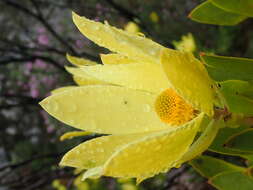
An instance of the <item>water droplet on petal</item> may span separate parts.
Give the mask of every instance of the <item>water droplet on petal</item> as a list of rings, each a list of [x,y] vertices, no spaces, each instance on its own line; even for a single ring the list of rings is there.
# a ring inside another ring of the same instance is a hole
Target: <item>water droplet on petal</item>
[[[144,106],[144,111],[146,112],[150,112],[151,108],[151,106],[147,104],[145,105]]]
[[[75,121],[72,119],[71,119],[67,122],[71,125],[75,125]]]

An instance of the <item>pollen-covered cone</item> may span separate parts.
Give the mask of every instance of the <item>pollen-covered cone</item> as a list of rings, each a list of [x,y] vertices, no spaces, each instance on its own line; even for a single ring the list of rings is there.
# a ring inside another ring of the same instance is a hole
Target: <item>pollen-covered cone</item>
[[[165,172],[181,163],[180,159],[185,155],[192,143],[205,114],[212,115],[213,103],[213,89],[209,87],[212,83],[203,65],[189,54],[167,49],[149,39],[100,23],[92,21],[74,14],[73,19],[80,31],[90,39],[99,45],[107,48],[114,53],[106,55],[101,55],[103,65],[87,62],[74,57],[68,56],[69,61],[78,67],[65,68],[77,79],[79,87],[64,87],[57,90],[49,97],[43,100],[40,104],[47,112],[64,123],[79,129],[91,132],[112,135],[99,137],[83,143],[68,152],[61,161],[61,165],[74,167],[87,170],[83,177],[97,177],[103,175],[117,177],[135,177],[139,182],[161,172]]]

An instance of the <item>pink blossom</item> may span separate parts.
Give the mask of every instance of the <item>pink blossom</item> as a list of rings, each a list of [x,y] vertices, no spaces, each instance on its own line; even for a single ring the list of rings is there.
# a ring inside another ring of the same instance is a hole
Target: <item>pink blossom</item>
[[[81,40],[77,40],[76,39],[75,44],[77,48],[82,48],[83,46],[83,42]]]
[[[95,17],[94,20],[98,22],[99,20],[100,22],[100,18],[99,17]]]
[[[55,81],[55,79],[51,77],[46,76],[41,79],[41,80],[46,86],[51,87],[54,85]]]
[[[38,37],[38,40],[39,44],[44,45],[48,45],[49,41],[49,40],[48,36],[44,34],[40,34]]]
[[[50,133],[54,132],[54,127],[51,125],[47,127],[47,132]]]
[[[29,75],[32,69],[33,65],[33,63],[32,62],[28,62],[24,65],[25,69],[24,67],[24,73],[25,75]]]
[[[39,92],[38,89],[33,87],[33,88],[30,89],[30,93],[31,97],[35,98],[39,96]]]
[[[45,33],[45,28],[41,27],[39,27],[38,29],[37,27],[37,32],[40,33]]]
[[[46,66],[45,62],[39,59],[36,59],[35,61],[35,65],[36,67],[41,69],[45,69],[47,65]]]

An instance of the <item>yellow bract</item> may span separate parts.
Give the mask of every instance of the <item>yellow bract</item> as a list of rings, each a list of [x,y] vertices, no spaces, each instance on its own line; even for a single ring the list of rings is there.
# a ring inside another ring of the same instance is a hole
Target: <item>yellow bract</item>
[[[139,62],[135,60],[128,57],[124,56],[120,54],[101,54],[100,56],[102,61],[104,65],[109,64],[123,64],[136,63]]]
[[[92,132],[86,131],[71,131],[73,132],[68,132],[64,133],[61,137],[60,135],[60,140],[63,141],[67,139],[71,139],[75,137],[85,136],[93,134]]]
[[[107,83],[123,86],[130,88],[148,91],[151,92],[159,92],[169,87],[169,83],[165,74],[162,69],[161,64],[145,63],[133,63],[131,64],[118,64],[102,65],[90,66],[82,67],[82,71],[84,75],[88,75],[94,78]]]
[[[86,85],[105,84],[106,84],[106,82],[93,77],[93,76],[90,75],[85,72],[80,68],[74,67],[65,67],[66,70],[73,75],[73,78],[76,83],[81,86]],[[89,65],[88,67],[90,67]]]
[[[108,24],[104,25],[101,23],[89,20],[84,17],[81,17],[74,13],[73,14],[73,20],[76,25],[81,32],[88,38],[100,46],[105,47],[109,49],[113,52],[116,52],[126,56],[134,58],[143,62],[154,62],[158,63],[159,62],[158,58],[161,50],[163,47],[160,45],[147,38],[130,33],[110,26]]]
[[[89,85],[87,86],[79,87],[74,89],[65,91],[51,96],[43,100],[40,104],[46,111],[56,118],[69,125],[79,129],[95,132],[97,133],[114,134],[134,133],[146,131],[153,131],[165,129],[169,126],[161,122],[154,109],[154,103],[156,96],[148,92],[134,90],[117,86],[99,85]]]
[[[214,91],[215,86],[209,77],[207,72],[204,67],[204,66],[200,61],[193,57],[193,55],[189,53],[164,49],[161,54],[161,64],[162,64],[168,79],[170,83],[173,87],[176,92],[185,100],[195,108],[206,113],[207,115],[212,116],[213,114],[213,109],[215,100]]]
[[[68,54],[66,55],[68,56],[66,56],[69,62],[76,66],[85,66],[96,65],[97,63],[93,61],[86,59],[73,56],[72,56]]]

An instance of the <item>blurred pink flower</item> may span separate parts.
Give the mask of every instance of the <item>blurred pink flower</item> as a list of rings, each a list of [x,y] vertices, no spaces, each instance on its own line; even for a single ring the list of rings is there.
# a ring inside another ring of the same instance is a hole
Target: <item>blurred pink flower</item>
[[[50,133],[54,132],[54,127],[51,125],[50,124],[47,128],[47,132]]]
[[[39,92],[38,89],[33,86],[30,90],[30,93],[31,97],[35,98],[39,96]]]
[[[35,62],[35,67],[42,69],[45,69],[47,65],[46,66],[45,62],[39,59],[36,59]]]
[[[41,27],[38,27],[37,30],[38,33],[44,33],[45,32],[45,28]]]
[[[29,75],[33,67],[33,63],[31,62],[27,62],[24,66],[24,73],[25,75]]]
[[[41,34],[39,35],[37,41],[38,39],[39,44],[44,45],[48,45],[49,41],[49,40],[48,36],[44,34]]]
[[[75,44],[77,48],[82,48],[83,47],[83,43],[82,40],[77,40],[76,39]]]
[[[48,87],[52,87],[53,86],[55,82],[55,78],[48,76],[46,76],[42,78],[41,81]]]
[[[100,18],[99,17],[95,17],[94,20],[98,22],[100,21]]]

